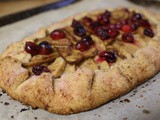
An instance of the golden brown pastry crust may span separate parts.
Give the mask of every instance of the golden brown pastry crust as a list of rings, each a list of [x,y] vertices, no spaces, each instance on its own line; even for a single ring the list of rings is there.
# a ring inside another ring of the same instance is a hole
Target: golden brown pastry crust
[[[39,76],[33,76],[29,78],[28,70],[22,67],[22,63],[27,63],[31,59],[31,55],[25,52],[23,47],[26,41],[32,41],[36,38],[43,38],[47,32],[51,32],[55,29],[64,27],[71,24],[73,18],[79,19],[89,14],[94,14],[98,12],[104,10],[97,10],[91,13],[86,12],[76,15],[54,24],[50,26],[46,29],[42,29],[33,35],[23,40],[12,45],[5,50],[0,56],[0,86],[12,97],[17,100],[30,105],[33,107],[38,107],[49,111],[50,112],[61,114],[67,114],[76,113],[87,110],[95,108],[130,91],[135,87],[140,84],[144,82],[155,75],[160,69],[160,42],[158,41],[160,36],[158,31],[153,39],[156,40],[151,41],[144,47],[139,49],[134,53],[132,58],[129,58],[120,62],[113,66],[107,71],[96,70],[92,70],[88,68],[79,68],[73,73],[66,73],[62,74],[60,78],[54,78],[53,80],[51,73],[43,73]],[[143,10],[137,10],[139,11],[147,16],[149,15],[148,19],[149,19],[156,24],[159,32],[159,25],[158,21],[155,16],[152,18],[150,13]],[[17,45],[19,49],[14,50]]]

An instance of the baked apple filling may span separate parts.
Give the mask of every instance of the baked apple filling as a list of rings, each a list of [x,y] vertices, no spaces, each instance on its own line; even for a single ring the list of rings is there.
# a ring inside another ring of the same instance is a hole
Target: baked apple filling
[[[122,60],[131,58],[137,49],[142,47],[147,44],[147,43],[154,35],[154,28],[152,24],[146,19],[144,15],[133,11],[129,11],[128,9],[117,9],[113,11],[106,11],[94,14],[90,14],[78,20],[74,19],[73,20],[71,25],[64,28],[58,29],[54,29],[51,33],[47,35],[43,38],[37,39],[33,42],[26,42],[24,47],[26,52],[32,55],[31,61],[22,65],[28,68],[32,68],[31,72],[35,74],[35,75],[39,75],[43,72],[51,72],[53,77],[60,77],[64,73],[71,72],[75,71],[77,67],[86,67],[93,70],[101,69],[107,71],[113,64],[118,62]]]

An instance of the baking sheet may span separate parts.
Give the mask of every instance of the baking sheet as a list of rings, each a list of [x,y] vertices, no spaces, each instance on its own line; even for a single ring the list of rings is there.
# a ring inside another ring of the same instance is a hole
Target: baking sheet
[[[34,110],[29,106],[23,105],[19,102],[12,99],[5,93],[0,88],[0,120],[159,120],[160,118],[160,74],[157,74],[156,76],[134,90],[128,94],[122,97],[108,103],[96,109],[90,111],[84,112],[78,114],[68,115],[67,116],[63,115],[52,114],[46,111],[39,109]],[[122,6],[132,7],[133,5],[126,1],[122,0],[116,0],[112,1],[108,0],[84,0],[71,6],[66,7],[62,9],[51,11],[46,12],[25,20],[0,28],[0,52],[2,52],[6,46],[31,34],[38,30],[41,27],[45,26],[62,19],[74,14],[77,13],[88,10],[92,10],[98,8],[102,8]]]

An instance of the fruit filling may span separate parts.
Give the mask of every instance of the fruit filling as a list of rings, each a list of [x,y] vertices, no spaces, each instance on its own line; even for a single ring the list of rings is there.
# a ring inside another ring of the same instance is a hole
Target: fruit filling
[[[38,38],[39,42],[35,40],[34,42],[26,42],[24,48],[26,52],[32,55],[31,61],[28,66],[32,68],[32,72],[36,75],[40,75],[44,72],[51,72],[54,77],[60,76],[64,72],[58,70],[68,71],[66,70],[76,70],[77,67],[84,66],[89,68],[100,69],[107,70],[110,66],[115,65],[109,63],[116,63],[122,60],[132,57],[136,50],[142,47],[150,40],[154,37],[155,33],[155,26],[146,19],[144,15],[133,11],[129,11],[128,9],[116,9],[118,10],[110,11],[106,10],[106,11],[98,13],[89,14],[78,20],[74,19],[72,20],[72,24],[64,28],[58,29],[53,30],[50,34],[43,38],[39,39]],[[40,60],[42,62],[36,62]],[[55,66],[57,68],[51,68]]]
[[[116,62],[117,58],[117,56],[115,52],[105,51],[103,53],[102,51],[99,55],[100,58],[107,61],[108,63],[112,63]]]
[[[47,41],[42,41],[44,42],[39,43],[38,48],[39,54],[44,55],[48,55],[52,53],[53,51],[52,47],[51,46]]]
[[[75,49],[82,51],[84,51],[88,50],[91,46],[91,45],[95,44],[94,43],[91,37],[89,36],[84,36],[80,41],[79,40],[75,46]]]
[[[54,30],[50,35],[53,40],[57,40],[65,38],[66,35],[65,34],[62,30],[58,29],[59,30]]]
[[[40,75],[44,72],[50,72],[50,71],[47,66],[37,65],[35,66],[33,66],[32,71],[36,76]]]

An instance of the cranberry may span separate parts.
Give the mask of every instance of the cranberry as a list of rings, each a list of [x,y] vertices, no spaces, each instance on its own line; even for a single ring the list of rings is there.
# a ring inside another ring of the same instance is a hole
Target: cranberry
[[[84,17],[83,20],[84,23],[91,23],[92,21],[92,19],[88,17]]]
[[[104,16],[109,17],[107,18],[111,17],[111,15],[110,11],[106,10],[104,14]]]
[[[50,72],[50,71],[47,66],[37,65],[35,66],[33,66],[32,71],[36,76],[37,74],[37,76],[42,74],[42,72]]]
[[[154,33],[153,33],[152,29],[148,28],[145,28],[144,31],[144,35],[151,37],[151,38],[154,37]]]
[[[78,21],[74,19],[73,18],[72,25],[70,25],[74,28],[78,26],[81,26],[81,23]]]
[[[110,19],[104,15],[100,15],[102,16],[98,16],[97,20],[101,22],[99,23],[106,25],[110,23]]]
[[[139,21],[140,26],[147,28],[152,26],[151,25],[148,20],[143,20]]]
[[[134,42],[134,38],[132,34],[130,33],[124,33],[122,36],[122,40],[125,42],[129,43],[133,43]]]
[[[80,26],[76,26],[74,29],[74,33],[78,36],[82,37],[86,35],[86,31],[84,27],[81,25]]]
[[[133,31],[137,30],[138,26],[136,23],[133,23],[130,25],[132,30]]]
[[[105,60],[109,63],[113,63],[116,62],[117,58],[116,57],[116,53],[115,52],[105,51],[103,53],[102,51],[99,55],[100,58]]]
[[[135,21],[142,20],[142,15],[139,13],[135,13],[133,16],[132,20]]]
[[[117,27],[117,25],[115,24],[109,24],[109,26],[108,27],[112,29],[116,29]]]
[[[82,51],[88,50],[89,48],[89,46],[85,43],[87,42],[82,41],[78,41],[76,45],[75,44],[75,49]]]
[[[128,20],[126,19],[124,20],[123,20],[119,23],[122,25],[127,25],[128,24]]]
[[[37,47],[36,43],[32,42],[26,42],[25,46],[25,50],[26,52],[31,54],[33,56],[38,54],[38,45]]]
[[[102,40],[109,39],[110,37],[108,33],[108,29],[104,27],[98,27],[98,29],[97,27],[95,31],[96,33]]]
[[[109,28],[108,31],[109,36],[112,37],[116,37],[117,36],[119,32],[118,33],[117,29],[113,28]]]
[[[122,25],[119,21],[116,25],[116,26],[117,29],[121,29],[122,27]]]
[[[95,22],[91,22],[90,25],[91,29],[94,30],[98,27],[102,25],[100,22],[96,21]]]
[[[57,40],[65,38],[66,35],[65,34],[62,30],[58,29],[59,30],[54,30],[50,35],[53,40]]]
[[[132,31],[132,27],[129,25],[126,25],[122,26],[122,31],[127,32],[131,32]]]
[[[90,46],[94,44],[94,43],[91,37],[90,36],[87,36],[83,37],[81,41],[85,42],[88,46]]]
[[[44,55],[48,55],[52,53],[53,51],[52,47],[51,46],[47,41],[45,41],[41,42],[38,46],[39,54]]]

